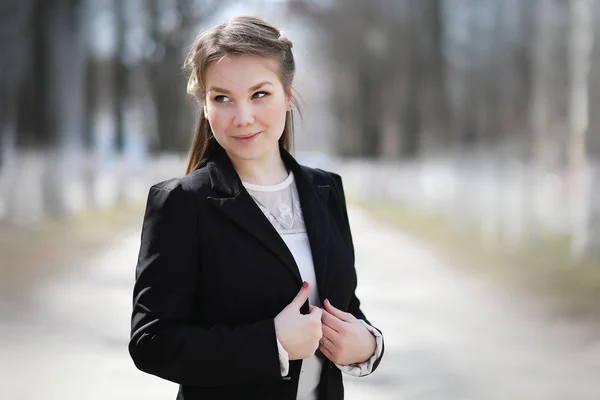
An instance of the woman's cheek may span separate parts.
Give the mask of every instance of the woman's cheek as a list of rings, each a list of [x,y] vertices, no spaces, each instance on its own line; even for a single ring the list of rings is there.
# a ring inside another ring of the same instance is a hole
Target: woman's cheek
[[[212,126],[213,131],[222,129],[225,127],[227,119],[227,110],[222,110],[218,108],[208,108],[207,118]]]
[[[285,119],[285,109],[276,104],[268,103],[269,104],[264,104],[256,108],[255,115],[261,119],[261,120],[273,122],[274,121],[281,118]]]

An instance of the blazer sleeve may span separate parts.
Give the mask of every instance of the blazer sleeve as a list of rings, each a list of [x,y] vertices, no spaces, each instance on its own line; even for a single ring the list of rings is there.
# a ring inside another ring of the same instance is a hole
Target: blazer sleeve
[[[195,194],[183,188],[181,180],[171,180],[154,186],[150,189],[143,224],[133,297],[133,306],[129,352],[135,364],[140,370],[183,385],[202,386],[230,385],[281,380],[278,350],[273,319],[231,327],[215,326],[205,329],[185,323],[196,295],[196,285],[200,268],[198,225],[198,207]]]
[[[347,206],[345,196],[342,179],[340,175],[328,171],[328,173],[333,188],[333,192],[344,219],[346,223],[346,233],[351,244],[352,248],[352,258],[354,261],[354,248],[351,231],[347,210]],[[362,311],[360,307],[360,301],[356,295],[356,284],[348,308],[348,312],[358,319],[362,320],[375,329],[382,335],[381,330],[371,324]],[[381,347],[381,353],[372,365],[371,373],[376,370],[383,356],[385,348],[384,342],[382,336]],[[358,282],[356,270],[354,267],[355,282]]]

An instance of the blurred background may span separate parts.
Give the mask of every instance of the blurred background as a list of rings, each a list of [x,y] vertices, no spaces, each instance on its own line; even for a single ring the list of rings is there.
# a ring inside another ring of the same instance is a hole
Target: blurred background
[[[600,99],[600,3],[589,0],[1,0],[0,9],[0,398],[163,398],[176,395],[172,386],[136,371],[126,353],[132,285],[144,203],[150,184],[184,174],[199,107],[186,94],[183,61],[197,33],[238,14],[258,15],[279,26],[293,42],[297,65],[296,88],[303,116],[296,119],[296,155],[301,162],[340,173],[344,180],[356,244],[361,297],[371,319],[384,330],[389,351],[379,372],[362,380],[349,379],[348,398],[401,399],[600,399],[600,114],[595,111]]]

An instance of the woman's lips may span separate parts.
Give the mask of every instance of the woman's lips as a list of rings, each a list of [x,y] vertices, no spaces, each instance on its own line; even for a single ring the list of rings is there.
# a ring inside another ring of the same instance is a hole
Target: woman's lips
[[[232,137],[237,141],[243,143],[248,143],[255,139],[262,131],[261,131],[254,134],[247,136]]]

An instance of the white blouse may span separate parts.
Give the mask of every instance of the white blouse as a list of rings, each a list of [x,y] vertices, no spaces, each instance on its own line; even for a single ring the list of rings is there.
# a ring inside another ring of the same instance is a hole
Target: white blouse
[[[281,183],[274,185],[259,185],[242,182],[244,186],[266,217],[273,225],[288,247],[296,262],[303,280],[308,282],[311,288],[309,303],[314,306],[323,307],[319,297],[312,255],[303,217],[297,188],[294,182],[294,176],[291,171],[287,178]],[[297,396],[297,400],[316,400],[317,392],[323,361],[315,355],[303,360],[300,376]],[[335,365],[343,372],[355,376],[363,376],[371,373],[374,362],[380,357],[383,346],[383,339],[381,333],[362,320],[363,325],[376,337],[376,350],[372,358],[361,364],[345,366]],[[289,373],[289,361],[288,354],[278,340],[281,370],[282,377]]]

